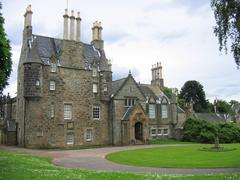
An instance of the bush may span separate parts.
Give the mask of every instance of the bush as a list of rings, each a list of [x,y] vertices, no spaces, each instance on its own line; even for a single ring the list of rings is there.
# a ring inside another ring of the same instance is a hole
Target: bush
[[[194,118],[196,117],[189,117],[184,124],[183,129],[183,140],[186,141],[194,142],[207,143],[213,143],[214,141],[214,137],[216,132],[216,128],[220,130],[218,132],[220,143],[236,143],[240,142],[240,127],[237,125],[233,123],[228,123],[228,122],[216,124],[211,123],[205,120]]]

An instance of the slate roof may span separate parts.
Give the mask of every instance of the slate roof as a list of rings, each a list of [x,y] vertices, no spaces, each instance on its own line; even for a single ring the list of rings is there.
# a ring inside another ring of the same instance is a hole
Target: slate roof
[[[215,123],[226,122],[227,118],[224,114],[208,113],[194,113],[193,115],[198,118],[206,120],[209,122]]]
[[[28,41],[28,44],[31,50],[30,51],[28,62],[37,62],[42,63],[48,65],[50,59],[53,55],[58,58],[60,64],[63,59],[61,59],[61,54],[63,50],[62,48],[63,46],[63,40],[54,38],[36,35],[33,35],[31,40]],[[101,52],[93,47],[93,46],[88,44],[82,43],[82,47],[84,60],[85,64],[85,68],[89,69],[94,60],[98,61],[99,64],[102,54],[102,52]]]
[[[129,107],[126,112],[122,118],[122,120],[129,120],[129,117],[135,108],[136,104],[135,106]]]
[[[123,78],[118,80],[112,81],[112,94],[116,94],[117,92],[126,80],[128,78]]]

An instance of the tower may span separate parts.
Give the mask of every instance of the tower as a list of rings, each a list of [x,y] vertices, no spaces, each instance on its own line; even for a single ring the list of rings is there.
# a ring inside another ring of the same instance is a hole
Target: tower
[[[163,90],[164,85],[164,81],[162,75],[162,67],[161,62],[157,62],[159,63],[153,65],[151,70],[152,72],[152,76],[151,85],[154,85],[160,87],[161,90]]]

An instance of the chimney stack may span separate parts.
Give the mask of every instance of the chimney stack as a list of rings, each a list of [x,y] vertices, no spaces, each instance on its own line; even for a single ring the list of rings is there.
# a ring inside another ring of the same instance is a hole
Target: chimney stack
[[[77,13],[76,22],[76,41],[79,42],[80,42],[80,30],[81,26],[80,22],[81,24],[80,12]]]
[[[95,48],[99,49],[103,49],[104,44],[102,38],[102,28],[103,30],[101,23],[101,22],[96,21],[93,23],[92,32],[92,43],[90,44],[93,44]]]
[[[64,21],[64,28],[63,39],[66,40],[68,39],[68,16],[69,18],[68,14],[68,10],[66,8],[65,10],[65,14],[63,15]]]
[[[70,40],[74,40],[74,23],[75,17],[74,16],[74,12],[72,9],[70,19]]]
[[[24,23],[24,28],[31,27],[32,27],[32,16],[33,12],[31,10],[31,5],[27,5],[29,6],[26,8],[26,11],[24,15],[25,18]]]

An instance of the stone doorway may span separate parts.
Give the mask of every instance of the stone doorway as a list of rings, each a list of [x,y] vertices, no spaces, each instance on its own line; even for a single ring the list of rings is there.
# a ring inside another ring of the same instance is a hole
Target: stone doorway
[[[135,125],[135,139],[138,140],[142,141],[143,139],[143,124],[141,122],[137,122]]]

